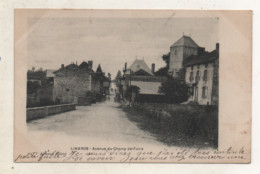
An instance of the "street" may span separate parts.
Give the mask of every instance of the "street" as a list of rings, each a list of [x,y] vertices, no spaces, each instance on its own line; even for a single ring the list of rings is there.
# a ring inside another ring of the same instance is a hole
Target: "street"
[[[81,138],[88,141],[104,142],[109,143],[122,142],[128,144],[137,144],[141,145],[146,144],[158,146],[162,146],[163,144],[157,141],[155,137],[148,133],[138,128],[136,123],[129,121],[125,112],[120,108],[120,104],[114,102],[111,97],[111,100],[95,104],[88,106],[77,106],[76,110],[45,117],[41,119],[34,120],[28,123],[27,125],[30,131],[45,131],[52,132],[56,134],[65,135]]]

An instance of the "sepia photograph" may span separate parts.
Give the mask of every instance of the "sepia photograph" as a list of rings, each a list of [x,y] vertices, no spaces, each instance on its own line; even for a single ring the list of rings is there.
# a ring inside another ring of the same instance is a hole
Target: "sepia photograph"
[[[226,111],[227,107],[234,108],[228,102],[226,93],[232,84],[225,88],[223,84],[233,81],[228,75],[231,70],[228,63],[223,65],[226,56],[221,57],[222,50],[225,41],[220,31],[224,19],[220,12],[206,11],[140,10],[55,10],[15,9],[15,102],[16,106],[15,115],[14,162],[120,162],[161,163],[165,162],[190,163],[250,163],[250,115],[244,116],[244,120],[239,118],[231,124],[225,123],[231,119]],[[251,66],[250,47],[248,57],[241,60],[237,58],[237,64],[245,63],[245,72],[251,75],[247,68]],[[251,18],[251,13],[245,11],[239,13],[244,21]],[[244,132],[236,134],[237,126],[246,122]],[[251,96],[250,92],[244,93],[239,89],[242,93],[236,100],[242,100],[242,95]],[[224,145],[223,139],[228,139],[230,144]],[[239,56],[239,51],[234,53],[233,59]],[[241,110],[251,109],[244,104]],[[223,131],[233,126],[232,130]],[[244,81],[248,85],[245,91],[251,86]],[[231,72],[231,76],[237,73]]]

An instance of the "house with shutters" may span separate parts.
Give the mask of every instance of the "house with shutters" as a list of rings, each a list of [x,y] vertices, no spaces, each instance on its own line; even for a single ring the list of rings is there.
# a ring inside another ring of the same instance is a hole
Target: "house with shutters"
[[[185,59],[183,63],[183,65],[185,69],[185,81],[189,86],[189,101],[195,102],[201,105],[218,105],[218,82],[219,74],[218,76],[219,66],[219,45],[217,42],[216,47],[216,49],[210,52],[202,51],[198,51],[196,55],[192,55]]]

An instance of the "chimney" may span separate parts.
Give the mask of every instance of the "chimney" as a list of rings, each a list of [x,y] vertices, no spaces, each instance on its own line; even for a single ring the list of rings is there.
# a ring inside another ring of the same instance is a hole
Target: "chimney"
[[[198,56],[203,55],[201,54],[205,53],[205,48],[203,47],[198,47]]]
[[[125,72],[127,69],[127,63],[125,63]]]
[[[151,68],[152,73],[156,72],[155,71],[155,65],[156,64],[152,63]]]
[[[218,53],[219,51],[219,43],[216,43],[216,49]]]
[[[93,61],[88,61],[88,66],[89,64],[90,69],[92,69],[93,63]]]
[[[61,64],[61,69],[65,68],[64,67],[64,64]]]

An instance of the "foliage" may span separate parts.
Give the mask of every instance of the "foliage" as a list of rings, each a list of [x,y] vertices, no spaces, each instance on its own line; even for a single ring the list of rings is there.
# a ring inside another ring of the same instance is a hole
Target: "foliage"
[[[147,103],[141,104],[139,103],[133,107],[141,113],[137,116],[139,124],[144,130],[149,131],[157,137],[159,141],[161,141],[169,145],[194,147],[209,147],[218,148],[218,107],[214,106],[190,105],[171,104]]]
[[[166,66],[161,68],[153,74],[155,74],[155,76],[168,76],[168,67]]]
[[[184,80],[180,80],[179,78],[175,78],[169,77],[167,81],[163,82],[162,83],[159,89],[159,93],[165,94],[169,103],[181,103],[187,101],[188,97],[188,87],[185,82]]]
[[[27,81],[27,94],[31,94],[36,93],[38,88],[42,86],[37,82],[35,82]]]
[[[170,51],[169,53],[162,56],[163,61],[166,63],[166,67],[169,68],[170,55]]]
[[[115,78],[116,86],[119,87],[120,87],[120,82],[119,81],[122,76],[121,73],[120,69],[117,73],[116,77]]]
[[[162,57],[163,61],[167,64],[166,65],[165,67],[162,67],[157,71],[155,73],[156,76],[168,76],[169,65],[170,57],[170,52],[168,53],[163,55]]]
[[[127,88],[125,95],[125,97],[129,100],[131,100],[132,92],[136,93],[136,95],[138,95],[140,91],[140,88],[137,86],[131,85],[131,86]]]
[[[111,73],[108,73],[108,77],[110,80],[111,82]]]

